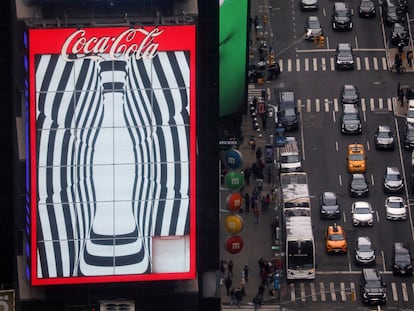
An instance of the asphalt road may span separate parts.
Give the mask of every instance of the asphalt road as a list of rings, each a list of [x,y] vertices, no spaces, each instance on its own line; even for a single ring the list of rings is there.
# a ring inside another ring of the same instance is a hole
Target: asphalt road
[[[410,205],[410,219],[402,222],[386,221],[384,203],[386,196],[381,188],[385,166],[398,166],[406,177],[411,175],[411,152],[401,147],[404,118],[395,100],[398,81],[403,86],[414,86],[411,72],[398,75],[387,70],[390,60],[389,27],[383,25],[379,14],[373,19],[360,19],[357,13],[359,0],[347,1],[353,10],[354,29],[349,32],[334,32],[331,25],[332,0],[319,0],[320,7],[317,12],[299,12],[298,1],[270,1],[271,8],[270,19],[272,32],[268,35],[282,69],[282,73],[278,80],[272,82],[266,87],[281,89],[293,89],[301,108],[301,129],[295,134],[302,143],[305,170],[308,174],[311,194],[316,197],[312,202],[312,217],[316,242],[317,277],[315,281],[288,283],[283,285],[281,307],[290,310],[299,310],[305,308],[309,310],[369,310],[378,308],[364,306],[360,301],[358,289],[361,268],[354,264],[352,254],[354,239],[360,235],[367,235],[371,237],[376,248],[377,262],[376,268],[381,272],[387,285],[388,302],[380,310],[414,310],[414,278],[394,277],[391,272],[391,248],[393,242],[400,241],[409,243],[414,251],[412,209]],[[349,198],[348,189],[349,175],[346,168],[346,146],[353,142],[363,143],[367,151],[367,177],[370,182],[370,195],[367,199],[375,210],[373,228],[352,227],[350,208],[352,203],[358,199]],[[349,251],[347,255],[327,256],[324,246],[324,233],[330,221],[319,219],[318,196],[324,191],[335,191],[341,199],[342,213],[339,223],[344,226],[348,236]],[[361,94],[361,111],[363,118],[362,135],[345,136],[340,133],[340,104],[338,100],[340,88],[345,83],[357,85]],[[356,70],[345,72],[334,71],[331,66],[335,48],[339,42],[349,42],[354,49],[356,60]],[[375,129],[378,124],[389,124],[396,134],[399,143],[394,151],[388,152],[375,150],[373,137]],[[323,48],[315,46],[313,42],[302,40],[305,20],[308,15],[317,15],[325,29],[326,43]],[[414,198],[407,190],[402,196],[411,203]],[[414,17],[414,6],[410,2],[409,15]],[[410,185],[406,179],[406,190]],[[352,294],[353,290],[356,294],[355,300]]]

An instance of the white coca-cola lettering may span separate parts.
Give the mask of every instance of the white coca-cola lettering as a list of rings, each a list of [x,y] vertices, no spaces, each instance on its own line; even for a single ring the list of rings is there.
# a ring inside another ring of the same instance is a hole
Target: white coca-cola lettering
[[[158,37],[165,30],[159,30],[157,27],[150,31],[143,29],[135,29],[131,28],[124,31],[116,37],[102,36],[104,37],[91,37],[87,38],[85,30],[80,29],[71,34],[65,41],[61,50],[61,55],[65,61],[74,61],[78,59],[85,59],[100,60],[104,58],[98,54],[109,54],[110,58],[114,59],[135,57],[137,59],[145,58],[150,59],[154,58],[157,54],[159,43],[154,42],[154,38]],[[138,37],[139,34],[143,34],[142,38]]]

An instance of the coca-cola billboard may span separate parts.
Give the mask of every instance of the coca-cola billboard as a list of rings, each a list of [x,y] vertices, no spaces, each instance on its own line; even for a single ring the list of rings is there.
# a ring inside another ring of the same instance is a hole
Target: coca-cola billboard
[[[195,279],[196,132],[195,95],[196,70],[195,25],[128,28],[121,27],[99,28],[29,29],[29,60],[28,165],[31,230],[30,235],[30,276],[32,285]]]

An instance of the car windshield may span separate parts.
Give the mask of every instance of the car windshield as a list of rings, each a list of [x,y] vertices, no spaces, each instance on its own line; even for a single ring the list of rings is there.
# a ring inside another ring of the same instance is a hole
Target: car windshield
[[[391,138],[392,136],[390,132],[378,132],[377,136],[380,138]],[[414,113],[413,116],[414,118]]]
[[[339,241],[344,240],[344,236],[341,234],[331,234],[328,236],[328,240],[333,241]]]
[[[307,22],[309,23],[308,24],[309,28],[313,29],[317,29],[321,28],[320,25],[319,21],[315,20],[311,20]]]
[[[294,108],[288,108],[281,110],[280,113],[281,116],[294,116],[296,115],[295,110]]]
[[[335,199],[324,199],[323,201],[323,205],[327,206],[331,206],[338,205],[337,200]]]
[[[348,12],[345,10],[339,10],[341,11],[336,11],[336,16],[339,17],[346,17],[348,16]]]
[[[370,209],[366,207],[359,207],[355,208],[355,213],[358,214],[368,214],[370,213]]]
[[[356,120],[360,119],[358,117],[358,115],[354,114],[344,114],[343,119],[346,120]]]
[[[372,245],[368,244],[359,244],[358,246],[358,250],[361,251],[372,251]]]
[[[381,281],[377,280],[373,281],[371,281],[367,282],[366,286],[364,287],[369,288],[377,288],[382,287]]]
[[[386,179],[389,181],[400,181],[401,179],[400,174],[388,174]]]
[[[388,204],[389,207],[392,208],[402,208],[405,206],[401,203],[403,202],[395,201],[390,201]]]
[[[364,155],[362,154],[350,154],[349,156],[349,160],[352,161],[360,161],[364,160]]]
[[[347,96],[357,96],[357,93],[355,89],[351,88],[348,88],[344,89],[344,95]]]
[[[411,259],[409,254],[396,254],[395,256],[395,260],[398,261],[410,261]]]
[[[299,162],[300,160],[298,155],[283,155],[285,156],[281,156],[281,162],[286,163],[290,163]]]

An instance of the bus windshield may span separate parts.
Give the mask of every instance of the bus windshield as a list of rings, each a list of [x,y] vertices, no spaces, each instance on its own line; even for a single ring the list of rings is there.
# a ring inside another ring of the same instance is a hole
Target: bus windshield
[[[288,269],[301,270],[306,269],[310,269],[314,268],[314,250],[312,241],[289,241],[287,249],[288,253]]]

